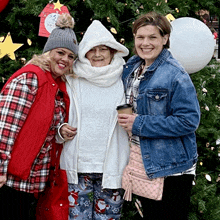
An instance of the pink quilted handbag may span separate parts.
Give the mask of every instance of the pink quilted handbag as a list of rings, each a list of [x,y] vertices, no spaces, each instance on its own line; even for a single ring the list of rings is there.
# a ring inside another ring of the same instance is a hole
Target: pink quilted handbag
[[[125,169],[123,173],[122,180],[122,187],[125,191],[124,196],[123,198],[128,201],[132,201],[132,193],[140,196],[155,200],[162,200],[163,188],[164,184],[164,180],[163,176],[162,178],[149,179],[145,171],[142,159],[140,147],[135,145],[131,144],[129,162]]]

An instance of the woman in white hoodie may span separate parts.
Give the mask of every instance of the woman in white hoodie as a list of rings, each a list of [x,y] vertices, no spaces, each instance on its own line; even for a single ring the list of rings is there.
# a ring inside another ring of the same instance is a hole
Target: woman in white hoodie
[[[78,60],[74,64],[74,76],[67,76],[67,91],[70,97],[69,119],[68,124],[61,125],[59,132],[60,142],[65,141],[64,148],[61,157],[61,168],[66,170],[69,184],[70,219],[120,219],[120,214],[123,201],[123,191],[121,188],[121,181],[123,170],[128,162],[129,152],[128,136],[126,132],[121,128],[117,122],[117,114],[116,107],[125,103],[124,90],[121,75],[123,68],[124,61],[123,57],[128,55],[128,49],[116,41],[113,36],[99,21],[95,20],[88,28],[79,46]]]

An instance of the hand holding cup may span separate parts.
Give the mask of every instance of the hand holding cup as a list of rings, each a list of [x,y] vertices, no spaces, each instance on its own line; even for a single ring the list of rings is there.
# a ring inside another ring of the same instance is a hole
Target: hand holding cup
[[[117,106],[116,110],[118,111],[118,122],[121,127],[128,132],[129,137],[131,137],[132,133],[131,130],[132,132],[132,127],[135,119],[137,115],[135,114],[133,114],[132,107],[133,106],[129,104],[125,104],[123,105]]]

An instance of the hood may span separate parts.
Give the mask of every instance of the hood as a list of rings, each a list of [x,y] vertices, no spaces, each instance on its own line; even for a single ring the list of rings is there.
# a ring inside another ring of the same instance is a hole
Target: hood
[[[83,62],[87,63],[89,62],[88,59],[85,58],[85,54],[91,49],[96,46],[101,45],[105,45],[116,50],[117,50],[117,55],[123,57],[128,55],[129,54],[129,50],[124,46],[116,41],[116,40],[110,32],[104,27],[100,21],[96,20],[95,19],[87,29],[79,45],[79,49],[78,56],[80,61]]]

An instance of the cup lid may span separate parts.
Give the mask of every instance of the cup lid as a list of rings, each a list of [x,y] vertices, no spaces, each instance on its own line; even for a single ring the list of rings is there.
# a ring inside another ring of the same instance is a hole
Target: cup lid
[[[117,106],[116,110],[124,109],[127,108],[131,108],[133,106],[130,104],[125,104]]]

